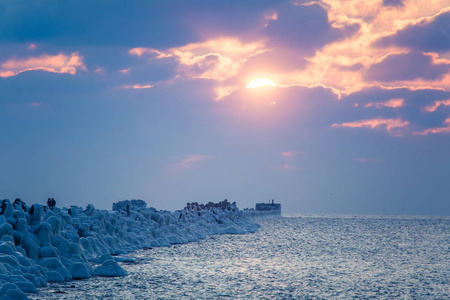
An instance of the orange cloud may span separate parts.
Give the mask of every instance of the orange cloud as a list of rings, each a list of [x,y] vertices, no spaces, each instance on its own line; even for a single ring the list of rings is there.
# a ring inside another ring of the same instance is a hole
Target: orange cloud
[[[0,77],[10,77],[26,71],[39,70],[56,73],[76,74],[77,69],[86,70],[86,67],[83,62],[83,57],[76,52],[70,55],[60,54],[52,56],[50,55],[43,55],[26,59],[13,59],[3,62],[0,69]]]
[[[273,12],[273,13],[265,15],[264,19],[265,19],[264,27],[266,28],[269,24],[270,21],[274,21],[278,20],[278,15],[276,11]]]
[[[372,107],[381,108],[385,107],[394,108],[403,107],[404,105],[404,99],[400,98],[394,98],[384,102],[371,102],[366,104],[365,107]]]
[[[149,48],[134,48],[129,50],[129,54],[139,56],[149,55],[152,59],[171,58],[175,59],[178,63],[177,71],[188,78],[195,79],[210,79],[218,82],[215,90],[217,101],[228,95],[233,91],[237,89],[237,86],[232,86],[229,84],[223,84],[223,82],[238,75],[242,68],[249,58],[267,51],[263,42],[256,42],[244,43],[235,38],[220,38],[201,42],[188,44],[184,46],[164,50],[160,50]]]
[[[234,85],[219,85],[214,88],[215,93],[216,97],[215,98],[216,101],[219,101],[223,99],[231,94],[239,88],[238,86]]]
[[[320,49],[311,57],[306,58],[309,63],[307,68],[297,70],[282,74],[278,74],[279,78],[277,82],[281,85],[302,83],[310,85],[320,83],[338,90],[341,95],[348,95],[374,85],[363,77],[364,71],[388,54],[397,53],[406,50],[399,47],[393,46],[386,48],[373,47],[373,43],[381,37],[390,35],[409,25],[422,22],[424,20],[432,20],[438,15],[446,11],[448,6],[448,1],[442,0],[425,1],[417,0],[405,0],[402,9],[396,9],[383,7],[382,0],[371,1],[359,0],[346,1],[338,0],[322,0],[321,3],[327,7],[328,18],[333,27],[337,27],[347,24],[357,23],[361,26],[357,34],[344,40],[328,44]],[[389,82],[383,85],[397,88],[404,87],[411,89],[429,87],[450,89],[450,74],[434,80],[418,78],[414,80]],[[440,58],[434,53],[424,53],[432,58],[432,67],[441,67],[448,62],[448,55],[441,54],[447,59]]]
[[[223,81],[237,75],[243,65],[251,56],[256,55],[264,51],[264,46],[261,42],[243,43],[234,38],[222,38],[220,39],[207,41],[202,43],[193,43],[182,47],[169,49],[166,53],[161,53],[159,57],[174,57],[179,63],[178,70],[185,75],[192,78],[212,79],[214,80]]]
[[[371,129],[380,128],[385,128],[391,134],[397,135],[401,135],[400,131],[393,131],[397,129],[406,128],[410,123],[401,119],[402,118],[390,119],[377,118],[373,119],[363,120],[357,121],[338,124],[336,123],[331,126],[337,128],[343,127],[356,128],[367,128]]]
[[[127,75],[128,75],[131,69],[132,68],[127,68],[125,69],[117,71],[121,73]]]
[[[156,49],[150,48],[143,48],[139,47],[137,48],[133,48],[128,51],[129,54],[132,55],[140,56],[145,55],[153,55],[157,57],[155,58],[171,57],[169,56],[171,55],[167,56],[162,52]]]
[[[448,126],[427,129],[421,132],[414,132],[415,135],[426,135],[431,134],[446,133],[450,133],[450,118],[448,118],[443,122]]]
[[[154,85],[145,85],[136,84],[132,85],[124,85],[119,88],[126,89],[148,89],[154,87]]]
[[[450,99],[448,100],[436,101],[431,105],[424,108],[425,111],[432,112],[436,111],[437,107],[439,107],[441,105],[446,106],[450,106]]]

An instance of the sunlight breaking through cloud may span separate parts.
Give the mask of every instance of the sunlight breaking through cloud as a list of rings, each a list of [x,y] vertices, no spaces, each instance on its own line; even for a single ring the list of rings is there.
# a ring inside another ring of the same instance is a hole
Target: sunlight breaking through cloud
[[[11,59],[1,63],[0,73],[0,77],[11,77],[23,72],[39,70],[49,72],[57,73],[76,74],[78,70],[87,70],[87,69],[83,62],[83,57],[76,52],[69,55],[64,54],[52,55],[54,56],[45,54],[38,57],[33,57],[26,59]]]

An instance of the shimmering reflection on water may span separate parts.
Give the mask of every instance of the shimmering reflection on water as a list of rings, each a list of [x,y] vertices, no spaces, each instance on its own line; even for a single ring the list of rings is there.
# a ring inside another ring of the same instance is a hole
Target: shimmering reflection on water
[[[97,278],[60,284],[53,284],[33,298],[40,299],[351,299],[450,299],[450,218],[350,216],[304,216],[300,217],[261,221],[262,228],[255,234],[212,236],[200,242],[164,248],[137,251],[133,255],[140,259],[140,264],[123,265],[130,275],[123,278]]]

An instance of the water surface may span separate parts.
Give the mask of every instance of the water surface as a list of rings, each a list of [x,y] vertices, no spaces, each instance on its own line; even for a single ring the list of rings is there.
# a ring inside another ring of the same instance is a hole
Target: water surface
[[[132,254],[138,259],[138,264],[123,265],[130,276],[119,278],[95,278],[61,284],[51,284],[38,295],[29,295],[35,299],[332,299],[450,299],[450,217],[396,217],[374,216],[341,216],[302,216],[260,221],[262,226],[258,232],[252,234],[211,236],[201,242],[139,251]]]

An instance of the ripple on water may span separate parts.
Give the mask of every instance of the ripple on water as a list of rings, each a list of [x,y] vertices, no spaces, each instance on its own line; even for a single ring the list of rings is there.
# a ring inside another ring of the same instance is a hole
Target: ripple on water
[[[353,216],[303,216],[262,221],[260,230],[252,234],[211,236],[201,242],[162,248],[136,251],[133,255],[139,259],[140,263],[123,265],[130,276],[118,278],[94,278],[62,284],[51,284],[38,295],[28,295],[34,299],[219,299],[347,299],[351,298],[396,299],[426,298],[437,299],[450,299],[449,283],[450,273],[450,218]]]

